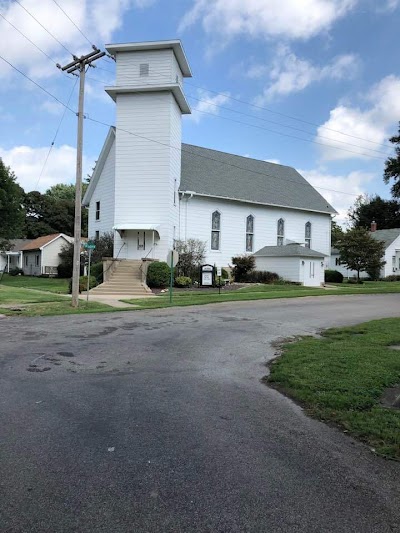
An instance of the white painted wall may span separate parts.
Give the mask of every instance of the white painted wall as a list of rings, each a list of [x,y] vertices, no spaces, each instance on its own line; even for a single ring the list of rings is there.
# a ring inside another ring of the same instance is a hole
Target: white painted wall
[[[386,263],[383,269],[382,275],[385,277],[391,275],[400,275],[400,235],[389,245],[385,251],[385,259]]]
[[[55,240],[47,245],[43,247],[41,254],[41,275],[46,273],[45,267],[57,267],[61,262],[59,254],[64,246],[73,240],[71,237],[70,241],[61,236]]]
[[[107,157],[94,192],[90,201],[88,223],[88,234],[89,238],[94,238],[98,230],[100,235],[111,231],[114,224],[114,204],[115,170],[115,141],[114,141]],[[96,202],[100,200],[100,220],[96,221]]]
[[[138,86],[151,84],[156,85],[175,83],[177,74],[181,76],[180,68],[176,69],[177,64],[174,53],[172,49],[167,49],[163,50],[152,50],[119,52],[116,53],[116,86]],[[140,76],[140,64],[145,64],[149,64],[149,76]]]
[[[330,254],[330,242],[331,218],[329,214],[321,214],[291,209],[262,206],[241,202],[193,196],[193,198],[184,197],[181,201],[180,210],[179,238],[183,240],[190,238],[197,238],[207,242],[207,255],[206,262],[224,267],[229,265],[233,256],[247,253],[245,244],[246,230],[246,217],[251,213],[254,217],[254,252],[265,246],[275,246],[277,242],[277,220],[282,217],[285,221],[285,238],[297,242],[304,243],[305,237],[305,225],[309,220],[312,225],[312,233],[311,248],[322,253],[328,258]],[[214,210],[221,212],[221,251],[211,251],[211,217]]]
[[[168,92],[122,94],[117,96],[117,106],[115,162],[115,224],[136,223],[160,226],[160,243],[157,249],[157,257],[164,261],[173,244],[174,227],[179,225],[179,201],[176,193],[176,205],[174,205],[174,190],[179,188],[181,152],[181,112],[172,94]],[[136,250],[133,256],[126,245],[122,250],[119,257],[137,259],[143,257],[143,250]],[[120,249],[123,241],[118,233],[115,233],[114,256]],[[125,131],[136,132],[141,136],[136,137]]]
[[[300,262],[299,258],[295,257],[256,257],[256,270],[274,272],[286,280],[296,282],[300,282]]]

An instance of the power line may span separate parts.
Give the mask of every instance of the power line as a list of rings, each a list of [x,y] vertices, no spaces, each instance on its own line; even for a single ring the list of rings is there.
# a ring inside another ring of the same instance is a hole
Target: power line
[[[56,61],[45,52],[29,38],[12,23],[4,17],[4,15],[0,13],[0,17],[2,18],[11,26],[21,35],[27,40],[45,56],[51,61],[56,65]]]
[[[248,169],[229,163],[225,162],[206,156],[194,153],[181,147],[179,148],[175,146],[143,136],[115,126],[92,118],[87,116],[86,118],[92,122],[100,124],[107,127],[112,127],[120,131],[124,131],[124,132],[139,138],[177,150],[181,152],[186,152],[201,158],[214,161],[218,163],[242,170],[248,171]],[[4,60],[8,64],[14,69],[26,78],[43,91],[69,110],[76,114],[72,109],[56,97],[21,71],[0,55],[0,59]],[[312,186],[307,181],[307,186],[314,187],[314,188],[345,195],[356,197],[358,196],[357,194],[316,186]],[[278,178],[271,174],[252,170],[251,172],[255,174],[261,175],[282,181],[292,182],[298,185],[300,184],[293,180]]]
[[[66,12],[58,3],[56,0],[53,0],[54,3],[68,19],[80,33],[86,40],[89,44],[91,46],[93,46],[93,44],[88,38],[77,25],[72,19]]]
[[[311,135],[315,134],[312,132],[308,132],[300,128],[297,128],[293,126],[283,124],[279,122],[274,121],[260,117],[256,117],[253,115],[239,111],[217,104],[213,102],[198,98],[188,94],[188,97],[199,102],[203,102],[216,107],[222,109],[241,115],[265,122],[271,123],[280,126]],[[337,140],[329,137],[321,136],[320,134],[319,138],[324,139],[335,142],[362,149],[370,150],[370,151],[382,154],[387,156],[386,152],[380,150],[372,149],[344,141]],[[204,112],[200,110],[195,109],[196,112]],[[219,115],[215,114],[215,116],[220,116],[220,118],[226,118]],[[315,141],[309,140],[311,142]]]
[[[0,55],[0,59],[1,59],[5,62],[11,67],[19,73],[44,92],[59,103],[75,114],[75,111],[72,109],[50,92],[24,73],[16,67],[6,59]]]
[[[287,133],[281,132],[267,128],[254,124],[247,123],[242,121],[236,120],[232,118],[205,111],[200,110],[196,110],[197,112],[205,114],[214,116],[221,119],[226,120],[240,124],[263,130],[272,133],[290,138],[307,142],[330,148],[338,149],[344,151],[358,155],[372,158],[380,160],[386,159],[378,156],[357,152],[344,148],[329,144],[319,142],[312,139],[307,139],[295,136]],[[362,149],[362,147],[358,147]]]
[[[54,136],[50,146],[46,157],[39,176],[35,186],[35,190],[36,190],[42,177],[44,171],[48,161],[49,157],[54,146],[56,140],[63,121],[70,102],[77,84],[78,78],[76,78],[71,92],[66,105],[64,108],[63,113],[62,115]]]
[[[381,143],[360,137],[337,130],[311,122],[280,112],[249,102],[245,101],[217,91],[199,86],[189,82],[186,82],[186,84],[197,88],[206,91],[210,92],[217,95],[222,95],[232,100],[242,104],[248,105],[255,108],[267,111],[271,113],[279,115],[289,119],[298,121],[312,126],[334,132],[346,136],[381,146],[383,145],[390,147],[387,143]]]
[[[181,152],[188,153],[194,156],[213,161],[218,163],[224,165],[248,172],[249,169],[230,163],[207,156],[195,153],[182,147],[178,147],[140,135],[125,129],[88,117],[87,118],[89,121],[100,124],[107,127],[112,127],[119,131],[122,131],[133,136],[167,147],[172,148]],[[300,185],[297,181],[284,178],[280,178],[268,173],[251,170],[251,173],[268,177],[281,181],[291,182]],[[313,186],[307,182],[307,187],[312,187],[331,192],[357,197],[358,195],[353,193],[349,193],[332,189],[317,186]]]
[[[20,3],[19,0],[14,0],[23,10],[41,26],[58,44],[64,48],[68,54],[69,54],[73,56],[75,55],[67,49],[65,45],[50,32],[41,22],[37,20],[38,19]]]

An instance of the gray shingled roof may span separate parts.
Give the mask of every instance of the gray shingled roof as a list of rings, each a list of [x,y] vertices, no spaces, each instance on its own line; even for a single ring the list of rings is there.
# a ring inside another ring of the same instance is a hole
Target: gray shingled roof
[[[324,254],[305,247],[298,244],[290,244],[283,246],[266,246],[259,250],[253,254],[254,256],[265,257],[306,257],[325,258]]]
[[[387,248],[400,234],[400,228],[394,228],[392,229],[388,229],[376,230],[375,232],[371,232],[371,236],[377,240],[384,241],[385,243],[385,247]]]
[[[335,209],[293,168],[289,167],[186,144],[182,144],[182,165],[180,190],[193,192],[210,196],[222,197],[271,205],[283,206],[327,213],[336,213]]]
[[[15,252],[20,251],[21,251],[22,248],[29,243],[32,242],[33,239],[11,239],[9,241],[11,245],[11,251]]]

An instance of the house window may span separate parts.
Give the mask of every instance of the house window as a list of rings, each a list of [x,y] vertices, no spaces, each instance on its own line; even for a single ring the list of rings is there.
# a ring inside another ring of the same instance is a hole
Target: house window
[[[211,243],[211,249],[214,250],[220,250],[221,217],[220,212],[216,211],[212,213],[212,220]]]
[[[248,252],[252,252],[253,250],[254,229],[254,217],[250,214],[246,219],[246,251]]]
[[[96,204],[96,208],[95,219],[96,221],[100,220],[100,201],[97,201]]]
[[[140,75],[141,77],[145,77],[149,76],[149,64],[147,63],[143,63],[142,65],[141,63],[139,67],[140,71]]]
[[[277,245],[279,246],[283,246],[284,242],[284,238],[285,224],[284,220],[282,218],[278,220],[277,225]]]
[[[100,231],[96,231],[95,234],[95,240],[99,240],[100,233],[98,232]]]
[[[335,266],[340,266],[341,264],[340,257],[336,257],[335,260]]]
[[[25,266],[28,266],[28,257],[26,254],[25,259]]]
[[[36,254],[35,257],[35,266],[38,267],[39,265],[39,254]]]
[[[311,222],[307,222],[305,225],[305,245],[307,248],[311,248]]]

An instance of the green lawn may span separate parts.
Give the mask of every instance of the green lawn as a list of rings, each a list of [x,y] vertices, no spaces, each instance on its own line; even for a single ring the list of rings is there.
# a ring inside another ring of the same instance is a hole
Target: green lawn
[[[325,330],[322,339],[308,337],[294,343],[285,345],[283,355],[275,360],[271,365],[271,372],[266,381],[303,405],[309,414],[325,421],[333,422],[372,447],[378,454],[400,459],[400,409],[385,407],[379,402],[386,388],[400,385],[400,352],[389,348],[390,345],[400,345],[400,317],[370,322],[354,327]]]
[[[11,276],[5,273],[0,283],[0,287],[4,285],[10,287],[27,288],[40,290],[63,294],[68,294],[68,287],[69,281],[68,279],[54,278],[46,278],[34,276]]]
[[[72,308],[70,298],[49,292],[42,292],[36,289],[21,288],[10,286],[4,286],[0,283],[0,314],[12,316],[18,315],[27,316],[39,316],[82,313],[113,311],[114,309],[107,305],[94,302],[81,301],[78,309]],[[16,308],[17,309],[10,309],[9,305]]]
[[[352,285],[344,284],[332,285],[331,289],[317,288],[312,288],[294,285],[257,285],[236,290],[222,290],[219,296],[218,290],[212,291],[202,291],[201,289],[194,291],[184,291],[174,290],[173,301],[173,306],[205,305],[203,304],[238,301],[284,298],[290,298],[310,296],[348,295],[355,294],[396,293],[400,293],[400,282],[366,282],[362,285]],[[134,304],[140,308],[145,309],[161,308],[170,306],[168,292],[153,298],[138,300],[121,300],[127,303]]]

